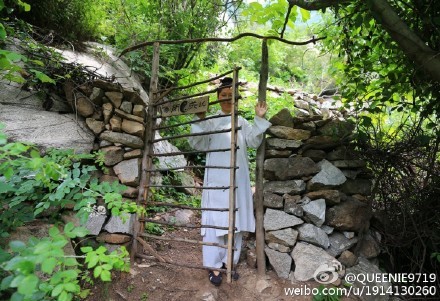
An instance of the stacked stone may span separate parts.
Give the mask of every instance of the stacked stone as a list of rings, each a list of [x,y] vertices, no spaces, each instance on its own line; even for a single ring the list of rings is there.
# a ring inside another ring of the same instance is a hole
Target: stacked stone
[[[99,181],[118,182],[127,186],[126,190],[122,192],[123,198],[133,199],[137,198],[142,154],[146,114],[145,110],[146,106],[145,102],[136,92],[123,89],[121,85],[99,80],[94,80],[91,85],[83,86],[76,90],[66,88],[66,95],[72,106],[78,114],[84,117],[87,125],[96,137],[94,149],[104,152],[104,164],[107,168],[108,173],[100,176]],[[90,216],[85,226],[89,229],[91,235],[98,235],[97,241],[115,244],[123,244],[130,241],[133,227],[133,216],[123,218],[112,216],[108,218],[104,207],[100,206]]]
[[[268,130],[264,168],[264,203],[265,209],[264,222],[266,246],[265,251],[271,265],[280,278],[288,278],[292,275],[296,280],[305,281],[316,278],[318,269],[324,266],[340,270],[338,276],[332,282],[339,284],[346,268],[355,267],[359,262],[359,258],[374,259],[379,253],[377,234],[369,230],[369,222],[371,215],[371,208],[368,200],[372,185],[371,175],[364,162],[349,143],[352,139],[353,124],[344,120],[339,112],[320,109],[318,101],[307,101],[303,99],[295,99],[295,118],[288,109],[283,109],[271,118],[272,125]]]

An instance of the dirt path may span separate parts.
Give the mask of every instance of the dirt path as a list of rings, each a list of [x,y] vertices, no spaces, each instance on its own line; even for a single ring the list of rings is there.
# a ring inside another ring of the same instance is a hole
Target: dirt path
[[[160,264],[152,260],[142,260],[142,262],[133,264],[129,274],[125,273],[115,277],[111,284],[97,285],[92,289],[92,293],[86,301],[122,301],[126,300],[153,301],[236,301],[276,301],[293,300],[300,301],[313,300],[312,296],[301,295],[297,296],[286,295],[285,290],[289,288],[310,288],[319,286],[316,282],[292,282],[291,280],[279,279],[273,271],[269,270],[264,277],[257,277],[257,270],[248,266],[245,260],[241,260],[237,270],[240,276],[238,280],[228,284],[225,276],[220,287],[215,287],[208,281],[208,274],[206,270],[183,268],[167,264]],[[180,263],[201,265],[202,246],[179,242],[168,242],[160,241],[151,243],[162,257]],[[174,228],[176,229],[163,235],[169,237],[177,237],[195,240],[201,240],[199,229],[192,229]],[[197,216],[192,223],[198,224]],[[342,300],[358,300],[345,298]]]

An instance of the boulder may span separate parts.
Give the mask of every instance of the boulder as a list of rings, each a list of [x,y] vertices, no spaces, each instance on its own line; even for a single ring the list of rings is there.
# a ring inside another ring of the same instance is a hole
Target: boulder
[[[292,140],[305,140],[311,137],[311,133],[312,132],[300,129],[295,129],[290,127],[280,126],[270,126],[267,132],[271,135],[277,138]]]
[[[264,183],[264,187],[263,189],[265,193],[270,192],[282,195],[287,194],[298,194],[304,191],[305,191],[306,187],[305,182],[302,180],[290,180],[288,181],[269,181]]]
[[[319,172],[320,168],[310,158],[306,157],[296,156],[297,157],[286,158],[266,159],[264,162],[264,178],[268,180],[281,180],[298,179],[305,176],[313,175]]]
[[[302,224],[296,228],[299,232],[298,239],[299,240],[311,243],[320,247],[326,249],[330,246],[328,235],[321,229],[313,225],[308,223],[303,223],[305,224]]]
[[[115,172],[122,184],[133,186],[137,186],[139,183],[140,167],[140,163],[141,165],[140,159],[135,158],[135,159],[126,160],[119,163],[113,167],[113,168]]]
[[[324,199],[316,199],[318,200],[311,201],[308,203],[302,206],[304,214],[304,219],[307,221],[312,223],[318,227],[322,226],[325,220],[326,204]]]
[[[290,254],[278,252],[267,247],[266,246],[265,251],[265,252],[268,257],[269,261],[271,265],[274,269],[278,276],[278,277],[286,279],[288,278],[291,270],[292,258],[288,255]]]
[[[342,171],[326,160],[323,160],[317,164],[322,170],[312,178],[309,183],[310,187],[308,188],[311,190],[318,190],[341,186],[347,180]]]
[[[302,242],[298,242],[293,249],[291,253],[295,266],[294,275],[295,279],[299,281],[307,281],[315,278],[319,276],[317,273],[324,267],[326,267],[326,270],[331,272],[331,268],[340,266],[340,263],[334,258],[321,248],[307,243]],[[334,272],[334,268],[331,276],[336,280],[338,278],[338,274]]]
[[[351,200],[349,201],[345,201],[332,207],[327,209],[326,216],[326,224],[338,230],[345,231],[353,231],[358,232],[366,227],[368,228],[369,221],[371,217],[371,208],[366,204],[356,200]]]
[[[264,228],[266,231],[277,230],[291,227],[304,223],[301,219],[292,215],[286,213],[282,211],[271,209],[267,209],[265,214],[264,217]]]
[[[275,243],[290,247],[294,246],[297,240],[298,235],[298,231],[295,230],[291,228],[285,228],[287,229],[283,229],[274,231],[267,231],[265,237],[266,242],[269,243]]]
[[[293,127],[293,118],[290,112],[287,108],[284,108],[270,118],[269,120],[274,126],[281,125],[279,126]]]
[[[5,124],[4,132],[11,141],[19,141],[32,143],[41,149],[55,148],[60,149],[73,149],[77,153],[89,153],[92,149],[95,136],[87,127],[84,121],[72,114],[60,114],[56,112],[46,111],[39,109],[24,107],[19,107],[12,105],[4,105],[0,103],[0,122]]]

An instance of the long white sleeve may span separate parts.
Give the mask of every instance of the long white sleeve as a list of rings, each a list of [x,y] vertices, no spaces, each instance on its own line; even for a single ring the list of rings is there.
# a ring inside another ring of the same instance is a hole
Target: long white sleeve
[[[192,136],[188,138],[188,141],[191,147],[196,150],[204,151],[209,149],[209,147],[210,135],[202,135],[198,136]],[[212,125],[209,119],[204,121],[201,121],[197,123],[193,123],[191,126],[191,133],[203,133],[209,131],[211,131]],[[200,118],[196,117],[195,117],[194,121]]]
[[[247,146],[253,148],[258,148],[262,141],[264,132],[271,126],[271,123],[265,119],[257,116],[255,116],[254,119],[254,123],[255,124],[251,125],[244,119],[243,120],[243,131]]]

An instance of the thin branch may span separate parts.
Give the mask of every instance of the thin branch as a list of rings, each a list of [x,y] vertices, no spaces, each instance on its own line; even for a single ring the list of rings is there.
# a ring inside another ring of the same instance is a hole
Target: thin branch
[[[119,56],[120,57],[127,53],[138,49],[146,46],[150,46],[157,42],[160,44],[178,44],[191,43],[214,42],[233,42],[244,37],[253,37],[261,39],[265,39],[269,40],[270,39],[277,40],[284,43],[292,45],[306,45],[310,43],[315,43],[320,40],[327,38],[325,37],[316,38],[314,37],[309,40],[303,42],[299,42],[291,41],[275,36],[264,36],[253,33],[243,33],[231,38],[198,38],[194,39],[172,40],[163,40],[149,41],[138,44],[127,48],[123,50]]]
[[[282,38],[284,37],[284,33],[286,29],[289,17],[292,9],[294,5],[293,1],[292,0],[288,0],[289,4],[285,19],[284,24],[282,30],[280,34],[281,39]]]

